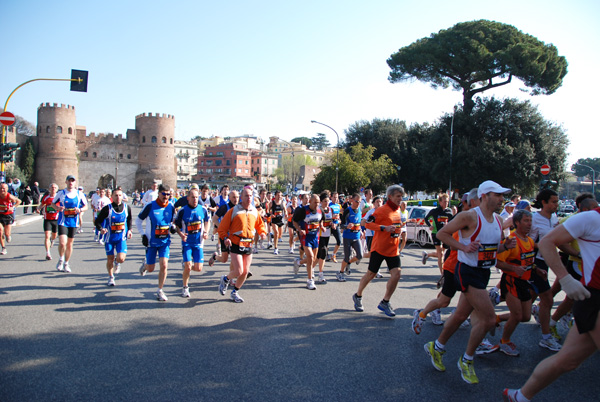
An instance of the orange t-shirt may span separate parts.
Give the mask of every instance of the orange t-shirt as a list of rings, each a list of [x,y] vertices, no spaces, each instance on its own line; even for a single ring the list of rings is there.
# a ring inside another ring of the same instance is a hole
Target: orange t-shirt
[[[387,257],[394,257],[399,255],[399,248],[401,225],[402,227],[400,210],[393,211],[387,203],[375,210],[371,217],[373,218],[371,222],[367,222],[366,227],[374,232],[373,240],[371,246],[371,251],[375,251],[380,254]],[[379,227],[382,226],[396,225],[396,231],[394,232],[381,231]]]
[[[450,272],[454,274],[456,265],[458,261],[458,251],[456,250],[450,250],[450,253],[447,259],[444,261],[443,266],[443,270],[449,271]],[[457,241],[459,241],[459,233],[458,231],[454,233],[453,233],[452,237]]]
[[[531,271],[533,267],[535,256],[534,241],[528,236],[526,241],[522,241],[513,231],[508,238],[515,237],[517,241],[517,246],[498,254],[497,259],[512,265],[520,266],[527,271],[520,277],[514,272],[504,272],[508,275],[525,280],[529,280],[531,276]]]

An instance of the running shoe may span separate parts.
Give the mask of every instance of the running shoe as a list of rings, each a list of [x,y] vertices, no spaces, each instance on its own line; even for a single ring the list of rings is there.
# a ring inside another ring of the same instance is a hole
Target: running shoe
[[[564,331],[568,331],[573,325],[573,317],[571,311],[560,318],[559,323]]]
[[[391,317],[395,317],[396,314],[395,313],[390,303],[388,302],[384,302],[383,300],[379,303],[378,308],[378,309],[382,311],[386,316]]]
[[[503,399],[504,402],[517,402],[517,396],[518,390],[505,388],[502,393]]]
[[[513,342],[510,342],[506,343],[500,343],[499,348],[500,351],[509,356],[519,356],[520,352],[518,350],[516,346]]]
[[[444,285],[444,281],[445,281],[444,275],[442,275],[439,280],[438,280],[436,284],[436,288],[439,289]]]
[[[211,236],[211,241],[215,241],[215,236],[213,233]]]
[[[53,247],[54,243],[54,240],[51,240],[50,245],[50,247]]]
[[[475,354],[480,355],[492,353],[498,350],[499,349],[499,345],[495,345],[490,342],[487,338],[484,338],[483,340],[477,348]]]
[[[121,265],[120,263],[116,263],[115,266],[114,274],[115,272],[115,274],[119,274],[121,270]]]
[[[422,310],[423,309],[413,310],[413,318],[412,322],[411,327],[414,333],[418,335],[421,333],[422,326],[425,321],[425,319],[421,318],[419,314]]]
[[[328,254],[326,257],[325,261],[328,262],[332,261],[331,260],[331,255]]]
[[[1,255],[6,255],[7,253],[6,247],[5,249],[4,246],[0,252]]]
[[[535,304],[533,304],[531,309],[531,313],[538,325],[540,325],[539,312],[539,306]]]
[[[425,265],[427,261],[428,257],[428,256],[427,252],[423,251],[422,254],[422,258],[421,260],[423,265]]]
[[[229,280],[228,280],[226,275],[222,275],[224,276],[221,276],[219,287],[219,292],[221,295],[225,295],[226,292],[229,284]]]
[[[291,247],[288,251],[288,254],[293,254],[294,253],[294,249],[292,248]]]
[[[557,352],[561,349],[561,345],[558,342],[554,337],[550,336],[547,340],[542,338],[539,343],[539,346],[555,352]]]
[[[50,253],[46,254],[46,260],[52,260],[52,257]]]
[[[445,349],[444,351],[440,351],[435,348],[435,342],[431,341],[424,345],[424,349],[427,354],[431,359],[431,362],[435,369],[443,373],[446,369],[443,363],[443,356],[445,353]]]
[[[337,257],[334,255],[331,256],[331,261],[335,263],[339,262],[337,261]]]
[[[432,311],[430,315],[431,315],[432,321],[433,324],[439,326],[444,324],[444,322],[441,318],[441,310],[439,309],[435,309],[437,310]]]
[[[559,335],[557,329],[556,324],[555,326],[551,326],[549,327],[550,331],[550,333],[554,339],[556,339],[559,343],[562,339],[562,338],[560,334]]]
[[[209,266],[213,266],[217,257],[217,253],[215,251],[211,257],[208,262]]]
[[[466,319],[460,326],[460,328],[468,328],[470,325],[470,317]]]
[[[355,292],[352,297],[354,303],[354,307],[356,311],[361,312],[365,311],[362,303],[362,297],[359,297]]]
[[[316,282],[319,283],[323,284],[327,282],[322,273],[320,273],[317,278]]]
[[[100,238],[99,243],[101,245],[105,245],[105,241],[104,238]]]
[[[190,294],[189,287],[183,287],[182,290],[182,297],[187,298],[191,297],[190,296]]]
[[[145,276],[147,272],[145,268],[145,260],[141,265],[139,269],[140,274],[141,276]]]
[[[236,303],[240,303],[244,302],[244,300],[235,289],[231,291],[230,298],[230,299]]]
[[[346,280],[344,275],[345,274],[341,272],[337,272],[336,275],[336,279],[340,282],[345,282]]]
[[[63,268],[64,268],[64,272],[69,273],[71,273],[72,272],[68,262],[65,262]]]
[[[307,289],[312,290],[316,290],[316,288],[315,283],[313,279],[309,279],[308,281],[307,279],[307,286],[306,284]]]
[[[5,236],[5,239],[7,243],[11,243],[12,237],[10,236]]]
[[[114,277],[109,277],[109,279],[107,285],[108,286],[115,286],[115,281]]]
[[[475,373],[473,360],[466,360],[460,357],[457,363],[457,365],[461,372],[461,376],[463,380],[469,384],[477,384],[479,381]]]
[[[267,246],[267,249],[271,249],[273,246],[273,245],[270,241]]]
[[[273,254],[275,255],[279,255],[279,250],[276,248],[275,247]]]
[[[383,276],[379,271],[378,271],[375,277],[379,279],[384,277]]]
[[[160,301],[167,301],[168,299],[166,295],[165,294],[162,289],[159,289],[156,294],[157,300]]]
[[[300,266],[300,260],[301,259],[297,258],[294,260],[293,267],[293,272],[295,275],[298,274]]]
[[[56,266],[57,271],[63,272],[64,270],[64,261],[60,259],[59,260]]]
[[[253,254],[257,254],[258,252],[258,251],[257,247],[254,247],[252,252]]]
[[[253,275],[253,274],[250,270],[247,274],[247,279],[251,278]]]
[[[345,274],[347,275],[351,275],[351,265],[352,264],[348,263],[345,268]]]
[[[489,289],[488,294],[491,301],[494,305],[498,305],[500,302],[500,294],[497,288],[494,287]]]

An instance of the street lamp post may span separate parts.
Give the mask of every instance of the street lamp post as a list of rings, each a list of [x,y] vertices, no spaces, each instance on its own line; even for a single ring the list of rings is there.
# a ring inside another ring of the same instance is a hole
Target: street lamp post
[[[329,128],[330,129],[335,133],[337,138],[336,157],[336,181],[335,188],[336,194],[338,191],[338,181],[339,161],[339,136],[336,130],[331,127],[330,126],[320,122],[311,119],[311,123],[319,124]]]
[[[592,171],[592,193],[594,196],[595,198],[595,183],[596,171],[591,167],[590,166],[578,163],[575,163],[575,165],[577,165],[588,168],[589,169]]]
[[[453,116],[452,114],[451,126],[450,135],[451,133],[450,140],[450,154],[449,183],[449,195],[451,200],[452,198],[452,171],[453,149],[453,131],[454,119],[456,111],[456,105],[454,108]]]

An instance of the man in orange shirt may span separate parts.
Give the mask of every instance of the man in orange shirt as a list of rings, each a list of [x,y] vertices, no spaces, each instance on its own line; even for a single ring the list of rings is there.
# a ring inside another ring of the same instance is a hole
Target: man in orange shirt
[[[238,292],[244,283],[249,272],[252,259],[252,244],[255,234],[258,233],[263,241],[266,237],[266,233],[265,226],[259,212],[251,203],[252,199],[252,188],[244,188],[241,193],[241,203],[237,204],[226,213],[218,227],[219,238],[223,241],[225,246],[230,249],[231,260],[230,271],[228,275],[223,275],[220,280],[219,291],[224,296],[231,279],[237,278],[236,282],[230,296],[231,300],[237,303],[245,301],[239,296]]]
[[[399,210],[399,205],[404,195],[404,189],[398,185],[393,185],[387,188],[387,201],[385,205],[377,209],[367,221],[366,227],[374,231],[368,270],[361,279],[357,292],[353,295],[354,307],[359,312],[365,311],[362,304],[362,292],[376,275],[384,259],[390,271],[390,275],[383,300],[378,304],[378,309],[390,317],[394,317],[395,313],[389,301],[399,283],[401,266],[399,251],[400,232],[402,225],[401,216]]]

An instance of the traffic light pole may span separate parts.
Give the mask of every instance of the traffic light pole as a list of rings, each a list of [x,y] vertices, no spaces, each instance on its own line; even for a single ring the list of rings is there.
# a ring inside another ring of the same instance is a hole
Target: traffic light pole
[[[4,111],[7,111],[8,104],[11,98],[16,91],[27,84],[37,81],[68,81],[72,82],[71,89],[75,91],[87,92],[87,71],[72,70],[72,78],[70,79],[37,78],[24,82],[13,90],[8,97],[4,105]],[[6,126],[3,125],[0,140],[0,146],[4,151],[4,146],[7,142],[7,135]],[[0,182],[5,182],[5,163],[3,159],[0,164]],[[82,88],[78,88],[77,86],[83,86]]]

